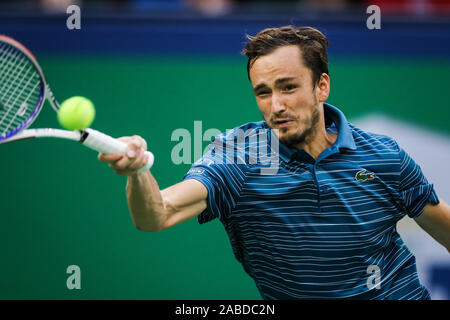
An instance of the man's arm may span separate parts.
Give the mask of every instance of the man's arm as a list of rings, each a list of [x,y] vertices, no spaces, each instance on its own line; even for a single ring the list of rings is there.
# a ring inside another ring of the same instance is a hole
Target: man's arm
[[[436,205],[428,204],[425,207],[421,215],[418,216],[415,220],[419,226],[434,238],[438,242],[444,246],[450,253],[450,206],[446,203],[440,199],[440,203]]]
[[[128,204],[133,222],[137,229],[142,231],[157,232],[171,227],[196,216],[206,209],[207,190],[201,182],[194,180],[187,180],[160,191],[158,184],[152,174],[148,171],[140,173],[138,171],[147,161],[144,151],[148,148],[145,140],[137,136],[119,138],[128,145],[126,155],[118,154],[105,155],[100,153],[98,159],[104,162],[108,162],[110,166],[117,174],[128,177],[126,191]]]
[[[134,224],[138,230],[143,231],[155,232],[163,230],[197,216],[206,209],[207,190],[202,183],[196,180],[186,180],[160,191],[158,184],[150,172],[145,172],[137,175],[128,177],[127,188],[127,198],[130,211]]]

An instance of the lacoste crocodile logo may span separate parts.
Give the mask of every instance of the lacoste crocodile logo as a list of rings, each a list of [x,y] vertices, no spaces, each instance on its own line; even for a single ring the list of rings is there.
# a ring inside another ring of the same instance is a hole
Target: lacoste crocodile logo
[[[362,181],[373,180],[374,178],[374,174],[375,173],[371,172],[366,173],[367,170],[365,169],[361,169],[363,170],[358,171],[355,176],[356,181]]]

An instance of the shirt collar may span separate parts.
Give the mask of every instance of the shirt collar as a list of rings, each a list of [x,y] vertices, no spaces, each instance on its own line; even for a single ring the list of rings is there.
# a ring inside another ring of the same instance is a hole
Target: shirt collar
[[[331,118],[336,125],[338,129],[338,137],[333,147],[338,148],[345,148],[355,150],[356,146],[350,126],[343,112],[337,108],[327,103],[324,103],[324,107],[325,117]]]
[[[348,148],[346,149],[356,150],[356,145],[352,133],[350,126],[345,116],[342,111],[335,107],[327,103],[324,103],[324,107],[325,121],[326,124],[333,124],[337,128],[338,132],[338,136],[336,142],[328,149],[333,149],[337,152],[342,148]],[[287,147],[287,146],[279,142],[279,151],[280,157],[283,161],[288,162],[295,156],[301,154],[307,155],[306,151]],[[271,135],[275,138],[277,137],[273,134]]]

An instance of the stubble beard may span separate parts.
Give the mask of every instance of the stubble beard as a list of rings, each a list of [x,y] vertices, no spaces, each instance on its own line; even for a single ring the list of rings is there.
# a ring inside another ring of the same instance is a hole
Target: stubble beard
[[[291,148],[297,147],[301,147],[303,146],[313,139],[317,131],[316,129],[320,119],[320,113],[318,109],[314,109],[313,113],[311,117],[308,122],[303,124],[303,130],[299,129],[296,133],[288,134],[289,128],[283,129],[283,128],[279,130],[279,141],[285,145]],[[285,132],[283,135],[283,130]]]

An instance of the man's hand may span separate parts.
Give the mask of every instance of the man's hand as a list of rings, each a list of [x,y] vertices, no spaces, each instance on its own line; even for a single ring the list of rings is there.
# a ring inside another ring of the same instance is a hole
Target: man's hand
[[[100,161],[109,163],[109,166],[114,170],[116,174],[123,176],[133,176],[138,174],[138,170],[146,164],[148,160],[148,155],[144,154],[147,149],[147,144],[145,140],[141,137],[136,135],[131,137],[122,137],[117,139],[127,144],[127,151],[125,155],[120,153],[110,154],[107,155],[99,152],[98,159]]]

